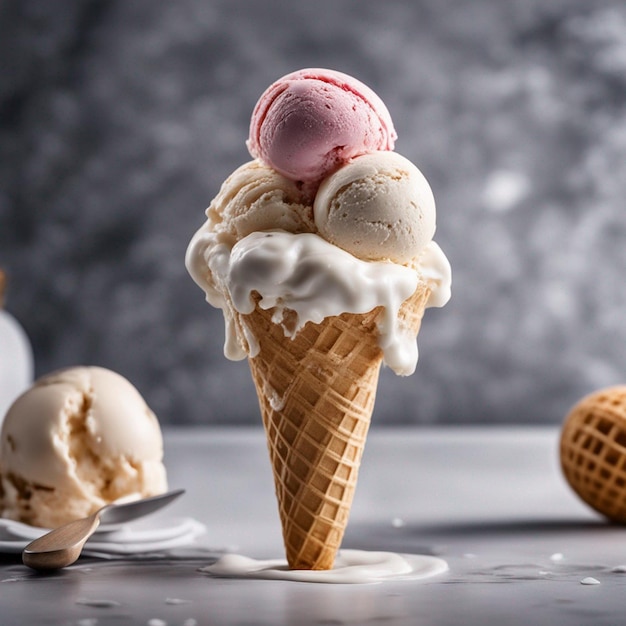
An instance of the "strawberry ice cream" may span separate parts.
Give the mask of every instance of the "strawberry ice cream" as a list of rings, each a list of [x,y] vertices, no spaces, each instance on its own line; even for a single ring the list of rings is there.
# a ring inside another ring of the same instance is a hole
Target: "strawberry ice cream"
[[[252,114],[249,139],[247,145],[252,156],[259,159],[289,179],[302,182],[314,190],[320,180],[355,156],[378,150],[392,150],[397,136],[389,113],[383,102],[371,89],[353,77],[336,71],[324,69],[304,69],[287,75],[273,83],[261,96]]]

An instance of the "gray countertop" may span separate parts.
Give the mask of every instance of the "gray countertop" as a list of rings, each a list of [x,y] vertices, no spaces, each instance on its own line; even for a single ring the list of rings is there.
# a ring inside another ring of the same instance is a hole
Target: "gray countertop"
[[[625,530],[605,522],[580,502],[565,483],[558,467],[558,431],[553,428],[451,428],[443,429],[373,430],[369,437],[350,522],[343,547],[439,555],[451,566],[447,573],[422,582],[402,581],[368,585],[338,585],[212,578],[198,571],[224,548],[258,558],[283,557],[282,540],[262,430],[179,429],[166,431],[166,459],[171,487],[187,487],[188,493],[160,515],[192,516],[206,524],[207,531],[194,546],[176,549],[164,556],[138,559],[101,560],[82,558],[74,565],[54,575],[40,575],[24,567],[15,556],[5,556],[0,563],[0,625],[47,624],[90,626],[137,624],[156,626],[217,624],[417,624],[424,625],[523,624],[614,625],[623,623],[625,574],[612,570],[626,563]],[[600,584],[581,585],[584,578],[595,578]]]

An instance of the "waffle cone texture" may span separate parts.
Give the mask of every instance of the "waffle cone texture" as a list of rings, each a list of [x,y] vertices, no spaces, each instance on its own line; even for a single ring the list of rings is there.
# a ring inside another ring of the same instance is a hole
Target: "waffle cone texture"
[[[626,386],[617,386],[601,390],[584,398],[572,408],[564,423],[561,435],[560,448],[561,465],[566,479],[572,488],[584,502],[611,520],[626,524]]]
[[[257,306],[252,314],[240,316],[239,324],[245,324],[259,344],[259,352],[249,362],[260,405],[272,467],[288,565],[292,569],[324,570],[332,568],[346,528],[357,481],[357,477],[372,413],[383,355],[378,343],[378,320],[382,313],[381,306],[365,314],[344,314],[327,318],[318,324],[308,323],[293,338],[285,337],[282,326],[272,321],[273,309],[264,310]],[[430,290],[427,285],[421,284],[413,295],[403,303],[399,313],[400,324],[417,335]]]

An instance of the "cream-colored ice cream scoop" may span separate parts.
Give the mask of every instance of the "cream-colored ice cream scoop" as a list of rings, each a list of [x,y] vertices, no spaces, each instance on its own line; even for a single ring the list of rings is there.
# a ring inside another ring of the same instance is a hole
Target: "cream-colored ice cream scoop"
[[[319,232],[326,240],[360,258],[367,260],[388,260],[402,264],[408,263],[418,255],[433,238],[436,222],[435,201],[429,184],[418,168],[406,158],[394,152],[380,151],[357,157],[339,169],[321,183],[314,202],[314,219]]]
[[[221,233],[224,241],[232,245],[237,241],[253,232],[275,229],[281,229],[291,233],[314,232],[313,210],[296,184],[256,159],[240,166],[225,180],[206,212],[208,218],[206,228]]]
[[[0,515],[37,526],[54,527],[89,514],[106,504],[126,496],[147,497],[167,490],[166,472],[162,462],[163,446],[161,431],[157,419],[133,385],[117,373],[98,367],[77,367],[60,371],[41,378],[14,402],[7,413],[0,435],[0,477],[2,488]]]
[[[316,232],[313,217],[313,207],[308,203],[296,184],[256,159],[240,166],[225,180],[216,196],[206,211],[207,220],[195,234],[188,247],[185,260],[186,267],[197,284],[206,291],[208,301],[214,306],[221,307],[224,303],[222,290],[215,275],[216,268],[210,266],[208,256],[215,247],[222,245],[230,248],[243,238],[255,232],[279,229],[292,233]]]

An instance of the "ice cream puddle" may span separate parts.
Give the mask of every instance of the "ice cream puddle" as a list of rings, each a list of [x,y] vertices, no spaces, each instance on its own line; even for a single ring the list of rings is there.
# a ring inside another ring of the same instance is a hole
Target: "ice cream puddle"
[[[338,554],[333,568],[329,570],[305,570],[289,569],[285,560],[256,560],[242,555],[230,554],[225,555],[212,565],[200,569],[200,571],[218,577],[227,577],[342,584],[357,584],[378,583],[390,580],[424,580],[448,571],[448,564],[443,560],[434,556],[402,554],[387,552],[355,550],[341,550]]]
[[[254,310],[253,291],[261,295],[259,306],[263,309],[275,308],[274,322],[282,325],[286,336],[293,337],[308,322],[319,323],[327,317],[348,313],[366,313],[381,305],[384,310],[379,327],[379,342],[386,364],[398,375],[410,375],[415,369],[418,357],[416,341],[405,332],[398,321],[398,312],[403,302],[415,291],[419,280],[426,280],[433,286],[427,306],[443,306],[450,296],[450,268],[448,260],[435,242],[430,242],[422,254],[417,270],[395,263],[380,261],[363,261],[312,233],[293,234],[278,230],[252,233],[231,247],[201,228],[190,245],[187,257],[187,266],[194,280],[204,289],[211,304],[223,309],[226,323],[225,355],[235,361],[257,354],[258,344],[249,329],[242,325],[243,338],[237,337],[238,329],[233,322],[232,306],[238,313],[247,314]],[[296,313],[295,325],[287,325],[285,315],[286,309]],[[206,278],[207,266],[216,285],[211,285]],[[230,293],[230,303],[223,297],[222,293]],[[248,346],[249,354],[243,349],[242,344]]]

